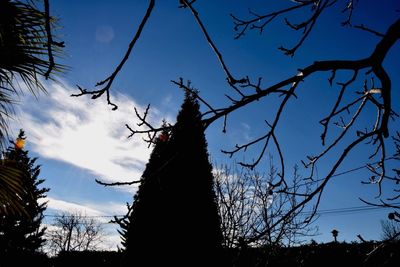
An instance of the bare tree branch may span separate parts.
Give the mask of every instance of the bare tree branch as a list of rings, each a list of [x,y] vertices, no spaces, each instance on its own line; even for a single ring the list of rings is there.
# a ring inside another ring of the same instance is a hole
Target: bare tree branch
[[[180,1],[187,6],[190,10],[204,35],[207,41],[216,55],[226,75],[229,85],[236,90],[237,93],[244,97],[244,96],[240,91],[235,85],[238,84],[243,84],[247,82],[246,78],[237,79],[233,77],[233,76],[229,70],[220,52],[209,35],[204,25],[200,19],[198,12],[193,8],[192,4],[185,0]]]
[[[273,164],[272,158],[270,158],[270,164],[269,173],[264,175],[244,168],[239,169],[225,165],[221,168],[217,169],[215,173],[217,198],[221,220],[221,226],[224,238],[224,245],[231,248],[245,246],[245,240],[261,232],[266,229],[269,229],[267,235],[261,239],[256,241],[257,245],[266,245],[273,246],[285,244],[288,245],[300,243],[302,238],[312,235],[316,233],[315,227],[310,227],[310,222],[306,223],[302,220],[303,209],[299,209],[296,213],[271,228],[270,227],[274,222],[278,220],[297,203],[298,196],[281,193],[276,193],[271,189],[270,184],[276,184],[274,180],[279,179],[277,171]],[[293,177],[293,190],[295,193],[298,189],[300,177],[295,166]]]
[[[44,0],[45,16],[45,28],[47,36],[47,49],[49,60],[49,64],[48,69],[45,73],[44,75],[46,79],[48,79],[50,75],[50,74],[55,66],[54,58],[53,54],[53,50],[52,46],[54,45],[60,47],[65,47],[64,42],[55,42],[53,39],[52,32],[51,34],[50,11],[49,0]]]
[[[377,134],[378,132],[374,131],[365,134],[347,146],[344,150],[328,173],[325,178],[320,185],[318,185],[316,189],[311,192],[301,201],[290,210],[281,218],[276,222],[269,227],[272,228],[278,224],[290,217],[294,212],[301,208],[302,208],[314,198],[314,196],[319,195],[318,200],[319,200],[322,193],[326,185],[335,173],[337,169],[341,164],[344,159],[346,158],[348,153],[355,147],[367,139]],[[266,229],[257,235],[250,238],[246,241],[249,243],[253,242],[263,237],[267,233],[269,229]],[[314,208],[314,210],[316,211],[318,207],[319,201],[318,201]],[[308,219],[310,220],[315,216],[315,212]]]
[[[273,20],[280,15],[291,12],[291,11],[302,8],[307,6],[316,4],[319,1],[312,0],[308,1],[304,1],[294,6],[264,15],[258,15],[253,12],[249,11],[249,13],[255,17],[254,19],[244,20],[240,19],[232,14],[230,14],[233,20],[235,26],[234,28],[237,33],[234,39],[238,39],[243,36],[248,28],[253,29],[258,29],[262,33],[264,28]],[[260,25],[257,24],[264,20],[267,20]]]
[[[352,27],[365,31],[369,32],[379,37],[384,37],[384,34],[381,33],[367,27],[363,24],[359,24],[361,25],[356,25]]]
[[[143,182],[141,181],[143,180],[138,180],[127,182],[115,182],[109,183],[101,181],[102,180],[95,179],[95,182],[106,187],[109,186],[116,186],[131,185],[139,183]]]
[[[98,249],[103,240],[105,234],[101,223],[93,218],[86,217],[86,216],[79,213],[74,213],[72,214],[66,213],[55,215],[55,219],[52,225],[54,227],[48,229],[46,233],[47,239],[46,250],[52,254],[50,255],[55,255],[62,251],[72,251],[93,250]]]
[[[302,36],[296,45],[289,49],[282,46],[278,49],[282,51],[287,55],[293,57],[295,53],[302,45],[308,36],[311,32],[319,17],[324,9],[331,5],[331,4],[330,0],[325,0],[322,5],[318,2],[315,9],[314,13],[310,18],[310,19],[300,24],[293,26],[286,18],[286,22],[288,26],[295,30],[304,29]]]
[[[376,152],[381,151],[381,158],[379,162],[381,170],[378,182],[379,187],[385,175],[383,162],[386,158],[383,139],[388,136],[388,122],[392,112],[390,95],[391,91],[390,79],[382,66],[383,60],[390,49],[400,36],[400,20],[397,20],[389,29],[370,56],[357,60],[338,60],[318,61],[300,70],[297,74],[266,88],[260,88],[260,80],[255,87],[257,92],[242,97],[242,99],[233,101],[230,106],[217,109],[209,107],[210,111],[204,113],[208,116],[203,119],[205,128],[223,116],[225,121],[227,115],[249,104],[273,93],[285,94],[275,115],[275,120],[269,126],[268,132],[262,136],[242,145],[236,145],[235,149],[223,152],[231,156],[240,151],[244,151],[249,147],[264,142],[257,159],[251,163],[239,162],[244,167],[255,168],[267,150],[271,136],[279,152],[279,144],[275,135],[275,131],[282,113],[290,97],[295,95],[295,91],[299,84],[314,73],[326,71],[332,71],[332,75],[329,80],[331,84],[337,70],[353,71],[353,75],[347,82],[337,84],[342,88],[329,115],[320,122],[326,127],[324,135],[328,132],[327,125],[332,118],[361,102],[348,124],[341,118],[341,123],[336,123],[344,129],[339,136],[331,142],[329,146],[317,156],[309,157],[309,161],[305,166],[312,166],[310,178],[314,175],[315,163],[342,140],[350,127],[354,124],[367,102],[370,102],[377,107],[381,115],[378,116],[372,131],[358,131],[358,138],[346,146],[328,173],[312,191],[303,193],[298,192],[294,193],[287,190],[280,191],[290,195],[303,196],[303,200],[299,202],[290,210],[282,216],[280,220],[270,226],[272,228],[290,218],[296,212],[301,209],[312,200],[316,200],[311,215],[307,218],[307,222],[311,221],[315,215],[324,189],[329,180],[336,175],[336,171],[352,149],[363,142],[373,138],[380,142]],[[345,90],[356,80],[359,72],[364,69],[370,69],[376,76],[381,83],[381,87],[377,90],[374,83],[371,90],[364,89],[362,95],[344,106],[340,107]],[[262,238],[272,229],[267,229],[246,240],[251,243]],[[372,95],[377,93],[381,94],[383,103],[379,103]],[[276,186],[287,183],[283,175]],[[176,82],[178,86],[182,87],[182,82]],[[285,162],[280,152],[281,162]],[[284,164],[281,164],[283,173],[284,175]],[[155,132],[153,128],[147,132]],[[289,89],[283,89],[289,85]],[[325,135],[322,141],[325,143]]]
[[[98,90],[90,90],[84,89],[79,86],[77,86],[81,93],[73,94],[70,96],[76,97],[84,95],[92,95],[91,99],[96,99],[100,97],[106,92],[107,103],[112,106],[112,110],[115,110],[119,107],[111,101],[110,96],[110,92],[111,86],[118,73],[119,73],[124,65],[128,59],[131,53],[134,46],[138,40],[153,10],[155,4],[155,0],[149,0],[149,4],[145,14],[132,40],[131,41],[125,54],[121,61],[112,74],[105,79],[97,83],[95,87],[104,85],[104,87]]]
[[[400,38],[400,19],[396,20],[383,35],[363,26],[355,27],[372,33],[381,37],[372,53],[357,60],[332,60],[316,61],[284,79],[268,85],[263,85],[261,77],[252,82],[248,75],[238,80],[233,76],[220,51],[211,37],[197,11],[193,6],[195,1],[180,0],[181,7],[190,10],[203,35],[219,62],[229,85],[239,95],[234,97],[226,95],[229,101],[227,105],[219,108],[210,105],[190,83],[184,84],[183,79],[172,81],[176,86],[191,93],[208,108],[202,115],[202,121],[205,129],[219,119],[223,119],[223,132],[227,131],[227,120],[228,116],[246,106],[272,95],[277,96],[277,108],[265,131],[260,136],[222,152],[231,157],[238,153],[244,152],[251,147],[259,146],[259,150],[253,162],[238,162],[243,166],[253,170],[265,157],[266,153],[275,148],[279,156],[280,170],[268,184],[257,182],[252,185],[265,195],[260,199],[264,209],[267,202],[265,190],[269,190],[274,194],[281,194],[289,199],[290,209],[276,208],[277,218],[265,227],[258,227],[256,222],[269,219],[268,211],[251,218],[245,216],[255,216],[250,210],[244,208],[243,201],[247,201],[244,193],[248,188],[248,184],[241,180],[234,184],[217,182],[217,186],[226,186],[228,191],[218,188],[218,194],[222,197],[221,204],[227,207],[220,213],[229,219],[226,226],[228,236],[236,241],[228,245],[263,242],[267,240],[271,241],[271,234],[279,225],[284,224],[296,217],[306,206],[312,205],[312,210],[302,223],[309,223],[314,219],[321,200],[322,194],[328,183],[334,177],[347,173],[339,170],[349,153],[364,142],[372,150],[368,162],[374,160],[378,162],[363,165],[356,169],[367,168],[375,178],[368,183],[378,186],[378,197],[382,196],[382,183],[387,180],[396,182],[400,181],[400,170],[394,169],[398,177],[388,175],[385,162],[392,157],[388,154],[386,140],[389,135],[390,118],[394,118],[397,114],[392,110],[392,87],[389,75],[383,64],[384,60],[394,45]],[[330,77],[326,80],[332,86],[338,72],[350,74],[346,81],[334,84],[338,89],[338,94],[333,100],[328,113],[319,121],[322,126],[321,142],[324,148],[316,155],[309,155],[303,163],[310,172],[308,177],[291,187],[285,169],[285,158],[277,135],[281,119],[290,99],[296,98],[303,82],[307,82],[312,75],[329,71]],[[261,33],[265,26],[278,17],[307,7],[311,8],[311,15],[299,23],[292,23],[290,18],[285,18],[286,25],[295,31],[302,30],[301,37],[292,48],[280,48],[287,54],[292,56],[303,44],[326,9],[336,4],[338,0],[302,0],[297,2],[294,6],[264,15],[259,15],[250,10],[250,15],[255,18],[245,21],[232,15],[238,38],[243,36],[248,29],[258,29]],[[147,134],[145,141],[151,145],[159,133],[170,130],[175,126],[164,123],[161,127],[155,127],[148,119],[150,105],[142,114],[135,108],[139,130],[126,125],[131,132],[130,137],[136,134]],[[338,145],[342,145],[341,150],[322,179],[315,180],[317,164],[328,157]],[[97,85],[106,85],[103,89],[90,92],[79,87],[81,94],[92,94],[94,99],[106,92],[109,94],[109,87],[125,61],[123,61],[116,73]],[[372,107],[377,112],[371,118],[369,126],[360,128],[360,117],[363,110]],[[342,24],[351,26],[355,0],[348,0],[346,7],[343,11],[347,13],[347,18]],[[338,135],[330,138],[333,131],[331,125],[338,126]],[[281,230],[274,232],[277,238],[284,238],[285,232]],[[246,205],[258,208],[257,203],[249,201]],[[229,206],[231,202],[242,201],[241,205]],[[357,94],[348,101],[349,91]],[[389,199],[397,199],[400,191],[395,191],[396,195]],[[381,207],[391,205],[381,200]],[[131,181],[123,184],[137,183],[141,181]],[[364,87],[358,83],[364,79]],[[105,186],[112,185],[98,181]],[[246,218],[238,222],[237,218]],[[150,16],[151,2],[148,11]],[[371,79],[371,87],[367,81]],[[396,148],[400,152],[400,144]],[[144,26],[146,17],[142,21]],[[245,240],[238,239],[245,236]],[[365,72],[365,77],[360,76]]]

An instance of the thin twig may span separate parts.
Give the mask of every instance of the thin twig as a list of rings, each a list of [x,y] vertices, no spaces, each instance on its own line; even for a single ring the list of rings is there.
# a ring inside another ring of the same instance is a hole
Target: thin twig
[[[107,103],[112,106],[112,110],[115,110],[119,107],[111,101],[110,98],[110,89],[113,82],[117,75],[121,70],[124,65],[128,59],[131,53],[134,46],[138,40],[153,10],[155,4],[155,0],[150,0],[149,5],[143,18],[133,38],[130,43],[126,52],[123,58],[112,74],[110,76],[96,84],[96,87],[104,85],[103,89],[95,90],[91,90],[83,89],[78,86],[80,93],[70,95],[76,97],[89,94],[92,95],[92,100],[102,96],[105,92],[106,94]]]
[[[237,31],[242,27],[243,27],[241,31],[235,36],[235,40],[243,36],[249,25],[254,25],[265,19],[267,19],[267,21],[261,26],[253,26],[253,29],[256,28],[260,29],[260,33],[267,24],[280,15],[291,12],[292,11],[313,4],[317,1],[308,1],[291,7],[277,11],[264,15],[258,15],[253,12],[250,11],[250,15],[251,14],[256,17],[254,19],[246,20],[242,20],[232,14],[230,14],[230,15],[234,21],[235,26],[235,30]]]
[[[127,182],[115,182],[109,183],[101,181],[102,180],[95,179],[95,182],[106,187],[109,186],[119,186],[130,185],[137,184],[142,182],[142,180],[139,180]]]
[[[170,81],[173,83],[186,91],[190,92],[192,94],[201,102],[209,108],[210,112],[217,114],[216,110],[206,101],[201,97],[197,91],[189,87],[191,86],[187,85],[184,85],[182,77],[181,79],[180,77],[179,82],[172,80]]]
[[[341,84],[342,87],[338,97],[337,98],[336,102],[330,114],[320,122],[324,127],[324,130],[322,134],[321,135],[322,145],[325,145],[325,138],[327,133],[330,120],[334,116],[339,113],[336,112],[339,105],[340,104],[345,91],[348,86],[355,81],[356,77],[357,77],[358,71],[356,70],[353,75],[351,79],[345,83]],[[347,106],[346,110],[347,109],[351,106]]]
[[[365,31],[372,33],[377,36],[380,37],[384,37],[384,34],[383,34],[379,32],[374,30],[367,27],[363,24],[359,24],[361,25],[356,25],[352,27]]]
[[[235,84],[243,84],[247,82],[246,78],[239,79],[235,79],[229,70],[226,64],[223,59],[222,55],[214,43],[207,31],[199,16],[198,12],[193,8],[192,4],[185,0],[181,1],[189,8],[205,37],[207,41],[213,50],[217,57],[227,77],[227,80],[230,85],[243,97],[245,96],[235,87]]]

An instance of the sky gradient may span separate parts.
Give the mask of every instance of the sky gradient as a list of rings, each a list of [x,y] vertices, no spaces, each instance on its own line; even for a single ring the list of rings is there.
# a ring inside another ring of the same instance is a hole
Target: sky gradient
[[[134,106],[143,112],[147,104],[151,104],[150,120],[158,126],[163,119],[173,123],[183,98],[183,92],[169,81],[181,78],[189,79],[211,105],[221,107],[230,103],[225,94],[233,95],[217,60],[188,10],[176,8],[178,1],[158,1],[153,13],[129,59],[112,86],[112,99],[120,108],[113,112],[102,97],[94,101],[85,96],[74,98],[69,95],[78,92],[76,84],[89,89],[110,74],[121,59],[146,9],[147,1],[72,1],[52,0],[51,4],[52,14],[59,18],[57,36],[66,43],[66,53],[60,62],[71,68],[56,82],[45,82],[48,95],[42,94],[37,99],[27,94],[20,99],[17,118],[12,125],[15,134],[20,127],[24,129],[28,138],[26,147],[42,166],[42,176],[46,181],[44,185],[50,188],[47,215],[63,211],[80,210],[89,216],[107,216],[124,214],[126,202],[131,202],[135,187],[105,188],[95,183],[95,177],[109,182],[139,180],[151,150],[139,137],[127,139],[129,133],[124,124],[135,125]],[[273,84],[296,73],[298,68],[309,65],[315,60],[363,58],[371,53],[379,39],[368,33],[344,27],[339,23],[346,17],[336,8],[327,11],[303,46],[293,58],[284,55],[276,48],[281,45],[292,46],[300,35],[284,26],[283,18],[271,24],[262,35],[254,31],[248,32],[244,38],[234,40],[233,24],[229,13],[248,18],[248,8],[262,12],[273,11],[289,1],[266,1],[224,1],[196,1],[196,7],[209,32],[236,77],[248,75],[253,79],[263,76],[264,85]],[[327,81],[329,72],[311,76],[303,85],[296,100],[291,100],[284,113],[276,134],[280,137],[284,153],[287,157],[286,166],[293,166],[307,155],[321,152],[320,136],[322,128],[317,122],[328,113],[339,90],[338,86],[330,87]],[[255,138],[266,131],[265,121],[274,117],[278,98],[269,98],[229,115],[227,134],[222,133],[222,121],[218,121],[208,128],[206,132],[211,160],[219,164],[232,161],[220,151]],[[321,213],[318,223],[320,234],[313,239],[326,242],[332,240],[330,232],[334,227],[339,231],[338,241],[353,241],[359,233],[366,239],[380,239],[380,220],[386,218],[388,210],[369,209],[350,212]],[[321,210],[327,210],[363,206],[358,197],[374,198],[377,189],[361,185],[360,181],[368,175],[365,169],[335,177],[325,190],[321,203]],[[383,33],[399,15],[400,3],[394,0],[378,1],[360,1],[355,11],[353,20],[373,27]],[[362,165],[371,150],[363,147],[350,154],[339,173]],[[399,67],[400,48],[397,43],[384,62],[390,73],[398,73]],[[116,247],[118,236],[114,227],[106,224],[113,241],[104,247]],[[322,176],[335,156],[335,152],[317,167]],[[236,160],[251,159],[257,156],[258,148],[237,156]],[[393,99],[399,99],[399,75],[393,78]],[[362,128],[371,118],[374,112],[366,110],[358,127]],[[350,73],[338,73],[337,82],[348,79]],[[292,18],[299,19],[307,15],[298,11]],[[268,168],[265,160],[258,170],[262,172]],[[393,103],[395,111],[400,112],[398,101]],[[398,121],[391,126],[399,131]],[[307,170],[301,170],[300,174],[307,175]],[[98,217],[105,223],[110,219]],[[354,95],[349,95],[347,101],[353,99]]]

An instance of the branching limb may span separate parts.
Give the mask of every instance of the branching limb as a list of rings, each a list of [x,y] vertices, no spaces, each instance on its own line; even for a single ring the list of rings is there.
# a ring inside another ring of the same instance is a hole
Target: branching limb
[[[240,162],[241,165],[252,169],[253,168],[259,163],[263,156],[269,143],[270,138],[274,131],[279,121],[282,112],[287,102],[292,95],[293,95],[296,88],[299,83],[300,79],[299,81],[293,83],[293,84],[286,94],[276,114],[274,122],[270,125],[270,130],[265,135],[254,140],[248,143],[241,145],[236,145],[235,149],[230,151],[222,150],[222,152],[231,156],[231,157],[236,153],[242,150],[244,150],[244,151],[249,147],[262,141],[265,140],[263,147],[257,159],[252,163],[248,163]]]
[[[238,39],[243,36],[248,28],[253,29],[258,29],[262,33],[264,28],[272,21],[279,16],[290,12],[307,6],[316,4],[319,1],[313,0],[309,1],[304,1],[291,7],[270,13],[265,15],[257,15],[256,13],[249,11],[255,18],[248,20],[244,20],[240,19],[232,14],[229,15],[233,18],[234,28],[237,33],[235,36],[235,39]],[[262,24],[258,24],[262,22]]]
[[[356,72],[368,68],[374,67],[374,72],[381,81],[382,85],[382,90],[384,105],[386,112],[385,118],[381,121],[380,128],[384,133],[385,138],[387,135],[387,125],[391,112],[390,94],[391,88],[390,80],[381,65],[387,53],[394,44],[400,37],[400,20],[398,20],[392,25],[391,25],[384,38],[380,41],[371,55],[363,59],[357,60],[339,60],[317,61],[310,65],[300,70],[301,73],[290,77],[275,84],[267,88],[259,90],[259,92],[246,96],[244,99],[237,101],[228,107],[222,109],[218,109],[217,114],[203,120],[206,126],[208,126],[216,120],[237,110],[244,106],[249,104],[273,93],[280,89],[293,83],[297,83],[305,79],[312,74],[323,71],[350,70]],[[356,102],[360,101],[362,98],[356,100]],[[355,103],[351,103],[353,106]]]
[[[310,156],[308,157],[309,161],[308,163],[303,163],[306,168],[310,167],[311,165],[311,173],[309,177],[311,180],[314,175],[314,171],[316,164],[318,161],[320,159],[325,155],[343,139],[347,132],[357,119],[364,107],[367,101],[367,98],[365,98],[360,105],[348,124],[344,125],[343,126],[343,130],[339,136],[323,151],[318,155],[316,156]]]
[[[140,122],[136,125],[140,127],[144,125],[151,129],[151,130],[155,130],[154,129],[151,124],[146,121],[149,112],[150,106],[150,104],[148,104],[144,112],[144,114],[142,117],[139,113],[136,107],[134,107],[135,114],[139,120]]]
[[[344,83],[340,84],[341,85],[341,89],[338,97],[337,98],[336,102],[331,112],[327,117],[320,121],[324,128],[323,132],[321,135],[322,145],[325,145],[325,140],[330,120],[336,115],[340,113],[341,112],[337,112],[337,108],[338,108],[342,100],[342,98],[346,89],[350,84],[354,82],[357,76],[358,72],[359,71],[354,71],[352,78],[348,81]],[[348,109],[352,105],[346,105],[346,107],[341,109],[343,111]]]
[[[136,107],[134,108],[135,114],[139,121],[137,124],[138,127],[142,127],[145,126],[146,128],[142,130],[140,130],[134,129],[127,124],[125,125],[128,130],[130,131],[130,135],[127,137],[129,138],[133,137],[136,134],[143,134],[147,135],[147,139],[143,138],[144,141],[147,142],[149,147],[154,143],[158,133],[167,132],[171,130],[173,126],[164,121],[162,125],[159,127],[154,127],[151,122],[148,121],[148,116],[150,109],[150,103],[146,108],[142,116],[140,114]]]
[[[137,184],[142,182],[142,180],[138,180],[127,182],[115,182],[109,183],[101,181],[102,180],[95,179],[95,182],[106,187],[111,186],[117,186],[130,185]]]
[[[287,19],[285,20],[287,25],[291,28],[296,30],[303,29],[302,37],[300,39],[292,48],[279,47],[279,50],[283,51],[286,55],[293,57],[295,53],[302,45],[307,38],[309,34],[310,34],[323,10],[332,4],[329,0],[325,0],[321,6],[321,4],[320,0],[317,5],[316,3],[316,9],[315,7],[314,13],[310,18],[302,23],[295,25],[291,24]],[[333,3],[335,2],[337,1],[333,1]]]
[[[342,14],[343,13],[347,12],[348,14],[348,15],[345,21],[342,22],[342,26],[351,26],[351,22],[355,5],[358,0],[348,0],[348,1],[345,8],[342,10]]]
[[[297,24],[293,24],[285,17],[285,22],[288,27],[296,31],[301,29],[303,30],[302,35],[299,41],[291,48],[279,47],[286,55],[293,56],[299,47],[301,47],[304,42],[314,27],[314,26],[322,12],[327,8],[335,4],[338,0],[311,0],[309,1],[296,1],[297,5],[287,8],[283,9],[263,15],[256,14],[255,12],[249,11],[250,15],[254,17],[253,19],[245,20],[239,18],[231,14],[233,21],[234,25],[234,29],[236,32],[235,39],[242,37],[248,29],[252,30],[253,29],[259,30],[260,34],[263,32],[265,27],[275,19],[281,15],[286,14],[299,9],[302,9],[311,5],[312,6],[311,10],[313,11],[311,17]]]
[[[171,82],[178,86],[180,88],[186,91],[191,93],[193,95],[202,103],[210,109],[208,110],[212,113],[217,114],[216,110],[206,101],[201,97],[196,89],[192,88],[191,89],[191,84],[189,80],[186,85],[184,83],[182,78],[179,78],[179,81],[177,81],[171,80]]]
[[[306,197],[300,202],[296,205],[281,218],[269,227],[270,229],[275,227],[275,226],[288,218],[296,211],[308,203],[317,195],[321,193],[336,171],[348,154],[352,149],[369,138],[380,133],[377,131],[373,131],[365,134],[357,139],[346,147],[338,158],[321,184]],[[257,235],[253,237],[248,239],[247,242],[250,243],[263,237],[268,231],[268,228]],[[312,219],[312,215],[309,219]]]

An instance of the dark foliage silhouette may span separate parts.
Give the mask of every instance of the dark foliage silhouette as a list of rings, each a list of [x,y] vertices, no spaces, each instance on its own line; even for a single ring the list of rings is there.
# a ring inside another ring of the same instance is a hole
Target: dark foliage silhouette
[[[370,267],[383,266],[388,267],[390,266],[397,267],[400,259],[400,242],[391,242],[381,249],[377,250],[372,255],[370,252],[373,248],[382,244],[381,242],[346,243],[345,242],[318,244],[315,241],[308,244],[296,247],[284,247],[276,248],[266,259],[264,250],[270,250],[269,246],[258,248],[247,247],[246,249],[241,250],[243,260],[239,261],[231,261],[223,266],[236,267],[263,267],[286,266],[316,267],[323,266],[337,266],[359,266]],[[68,267],[73,266],[77,267],[84,266],[114,267],[118,265],[124,253],[113,251],[74,251],[70,252],[62,252],[58,256],[50,258],[43,255],[34,255],[20,256],[10,264],[4,262],[1,257],[0,266],[23,266],[27,265],[31,266],[52,267]],[[225,251],[229,257],[233,254],[237,254],[237,249],[229,249]],[[195,263],[191,264],[189,262],[186,266],[203,266]],[[161,263],[154,266],[166,266]],[[138,266],[133,263],[128,266]],[[220,265],[207,265],[210,266],[222,266]]]
[[[44,199],[49,189],[39,186],[45,181],[39,178],[40,172],[40,165],[36,165],[37,158],[30,158],[27,151],[23,149],[23,145],[25,138],[24,133],[21,129],[17,141],[12,142],[13,146],[10,146],[4,154],[6,164],[15,168],[22,172],[21,181],[23,188],[23,192],[18,195],[24,205],[23,207],[25,212],[22,214],[15,214],[7,213],[7,206],[12,205],[6,202],[4,210],[0,210],[0,253],[9,254],[16,253],[37,252],[45,240],[43,236],[46,229],[40,226],[44,217],[43,213],[46,208],[46,204],[40,199]]]
[[[204,129],[199,110],[199,105],[193,94],[188,92],[177,118],[177,122],[171,130],[162,132],[155,141],[154,149],[142,177],[142,181],[133,203],[128,219],[122,222],[122,229],[123,243],[127,262],[138,264],[138,266],[156,266],[161,263],[166,266],[189,266],[195,263],[210,266],[218,261],[217,257],[221,255],[221,247],[222,238],[213,181],[212,168],[208,158],[207,145],[204,134]]]
[[[231,266],[252,266],[256,267],[275,266],[299,266],[306,267],[329,266],[363,266],[367,267],[384,266],[397,266],[400,258],[399,247],[400,243],[393,243],[389,244],[382,249],[378,250],[372,256],[371,252],[375,247],[380,245],[380,243],[372,242],[355,243],[333,242],[322,244],[317,244],[313,242],[309,244],[296,247],[286,247],[276,248],[274,252],[269,254],[269,257],[262,257],[264,250],[269,250],[269,247],[259,248],[249,248],[243,254],[243,260],[238,264]],[[253,259],[259,259],[257,262]]]
[[[58,255],[48,261],[50,263],[49,266],[56,267],[69,267],[73,266],[77,267],[84,266],[89,267],[87,266],[104,267],[117,267],[120,261],[121,256],[121,252],[111,251],[63,251]]]
[[[53,38],[51,31],[55,20],[49,13],[49,4],[48,0],[43,0],[45,11],[40,10],[33,1],[16,0],[12,1],[8,0],[0,1],[0,54],[1,58],[0,65],[0,111],[0,145],[3,145],[4,138],[7,137],[7,122],[8,116],[12,111],[12,105],[16,103],[14,97],[21,91],[27,90],[35,94],[39,91],[46,91],[39,77],[50,78],[50,73],[58,72],[62,71],[64,67],[54,62],[54,57],[60,55],[60,48],[64,46],[64,42],[56,42]],[[20,86],[21,82],[26,88]]]
[[[41,91],[45,92],[45,89],[40,78],[54,78],[49,74],[59,73],[66,67],[55,63],[55,59],[61,54],[64,42],[56,42],[52,35],[52,31],[54,27],[55,19],[50,16],[49,0],[38,1],[24,0],[2,0],[0,4],[0,117],[0,152],[4,151],[9,132],[8,124],[10,119],[14,114],[14,107],[18,101],[18,95],[26,91],[36,95]],[[20,178],[20,173],[12,167],[0,164],[0,203],[9,203],[7,211],[10,213],[23,213],[23,204],[14,195],[21,193],[22,189],[18,182]],[[42,11],[38,6],[41,1],[45,7]]]
[[[378,197],[372,200],[362,199],[365,203],[387,207],[400,208],[394,201],[399,198],[399,176],[386,164],[394,158],[389,148],[393,148],[393,141],[388,137],[396,135],[397,128],[392,122],[398,115],[394,109],[395,103],[392,82],[395,71],[383,63],[391,57],[400,38],[400,21],[395,13],[399,11],[394,6],[390,15],[394,19],[379,30],[373,29],[382,25],[365,26],[364,22],[352,16],[357,12],[358,4],[367,6],[372,9],[381,4],[376,1],[369,3],[353,0],[310,0],[282,1],[283,5],[271,10],[270,5],[265,5],[265,10],[240,10],[235,14],[231,14],[236,39],[245,38],[250,31],[257,31],[261,34],[266,34],[264,30],[282,18],[283,26],[298,33],[285,35],[279,50],[291,58],[297,55],[312,42],[318,48],[320,43],[314,42],[332,34],[328,29],[319,38],[313,39],[309,37],[316,34],[317,25],[321,26],[321,19],[330,17],[326,14],[336,14],[338,20],[332,20],[333,24],[347,28],[335,41],[346,40],[347,29],[363,32],[365,39],[361,44],[370,47],[370,51],[356,58],[344,49],[337,55],[327,55],[330,61],[310,53],[306,65],[296,65],[295,72],[284,74],[279,79],[270,78],[266,72],[262,77],[257,73],[249,73],[245,70],[238,74],[234,72],[236,66],[228,64],[224,56],[230,52],[221,50],[211,34],[210,26],[199,11],[204,2],[183,0],[177,6],[184,12],[190,12],[202,35],[214,54],[224,74],[221,78],[226,80],[226,85],[231,93],[225,94],[227,102],[219,107],[196,93],[196,98],[209,108],[202,113],[202,123],[206,128],[217,121],[222,121],[222,133],[227,132],[233,126],[226,124],[233,114],[263,101],[273,101],[278,105],[271,110],[266,108],[266,113],[274,115],[261,118],[266,121],[264,132],[245,142],[222,151],[230,157],[244,153],[253,148],[259,151],[254,160],[239,162],[243,166],[252,169],[265,160],[266,156],[272,151],[279,155],[280,162],[279,171],[281,179],[272,185],[271,189],[305,197],[270,227],[273,228],[288,219],[305,206],[313,207],[312,217],[316,215],[324,191],[328,184],[332,182],[351,153],[361,147],[369,149],[369,157],[362,161],[362,167],[369,170],[372,175],[362,182],[377,187]],[[327,104],[329,108],[326,114],[320,109],[312,111],[320,117],[321,134],[319,140],[321,147],[316,151],[307,151],[298,158],[308,170],[308,180],[304,180],[304,184],[312,182],[309,192],[293,192],[286,186],[291,177],[287,177],[287,156],[284,152],[285,144],[280,134],[284,118],[295,114],[289,112],[288,104],[302,93],[301,89],[315,76],[328,75],[326,85],[337,89],[337,94]],[[149,0],[147,9],[136,32],[124,56],[110,76],[96,85],[103,86],[99,89],[82,89],[74,96],[89,95],[94,99],[104,96],[114,110],[118,106],[110,100],[110,92],[112,83],[126,62],[145,25],[155,16],[154,10],[155,0]],[[147,133],[154,138],[166,128],[152,126],[145,116],[138,116],[145,129],[135,130],[126,125],[133,133]],[[266,229],[245,241],[249,244],[264,238],[271,229]],[[184,79],[180,78],[172,82],[179,87],[190,90],[184,83]],[[318,165],[328,166],[320,178],[316,179]],[[364,115],[365,111],[371,109],[377,110],[374,115]],[[393,190],[384,190],[383,184],[392,184]],[[336,42],[332,42],[332,52],[337,50]],[[348,44],[356,49],[358,44]],[[254,117],[259,117],[259,113],[253,113]],[[235,52],[234,57],[241,56]],[[288,46],[287,41],[294,44]]]

